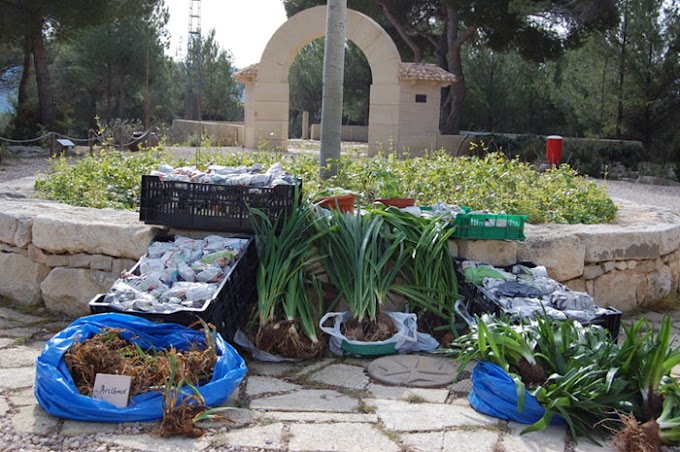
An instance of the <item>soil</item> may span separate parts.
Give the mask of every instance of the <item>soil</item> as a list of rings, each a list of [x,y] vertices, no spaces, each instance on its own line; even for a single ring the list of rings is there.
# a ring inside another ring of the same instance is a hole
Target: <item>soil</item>
[[[391,317],[385,313],[381,312],[375,321],[367,320],[360,322],[354,318],[341,324],[341,331],[347,339],[352,340],[366,342],[375,342],[387,340],[396,334],[397,329]]]
[[[536,387],[542,385],[545,381],[547,376],[544,368],[538,363],[530,364],[525,358],[521,358],[518,363],[518,372],[523,382],[529,387]]]
[[[306,335],[299,333],[300,329],[298,325],[291,321],[283,321],[276,323],[270,323],[259,329],[254,336],[255,340],[253,342],[258,349],[281,357],[299,359],[303,360],[316,358],[326,353],[326,346],[325,341],[318,341],[314,344]]]

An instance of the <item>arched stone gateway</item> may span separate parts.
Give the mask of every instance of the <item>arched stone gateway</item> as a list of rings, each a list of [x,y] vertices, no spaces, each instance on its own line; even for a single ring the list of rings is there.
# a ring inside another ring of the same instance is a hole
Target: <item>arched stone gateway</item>
[[[368,141],[370,150],[394,148],[399,150],[412,147],[434,149],[437,143],[440,103],[440,89],[455,80],[455,76],[432,64],[402,63],[396,46],[384,29],[371,18],[359,12],[348,9],[346,29],[347,38],[356,44],[363,52],[371,68],[372,82],[370,89]],[[272,146],[283,150],[287,148],[289,111],[289,93],[288,76],[290,67],[299,51],[310,42],[325,35],[326,6],[318,6],[303,11],[292,17],[274,33],[263,52],[260,62],[235,73],[234,78],[245,85],[245,147],[254,148],[263,140]]]

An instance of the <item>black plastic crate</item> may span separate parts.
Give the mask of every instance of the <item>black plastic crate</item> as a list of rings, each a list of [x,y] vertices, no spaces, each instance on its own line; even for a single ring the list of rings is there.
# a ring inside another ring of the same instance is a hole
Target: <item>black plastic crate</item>
[[[146,318],[151,320],[165,323],[169,322],[201,328],[199,319],[212,324],[225,340],[231,342],[236,331],[240,328],[244,327],[256,305],[257,294],[255,282],[257,269],[259,261],[254,237],[234,236],[238,238],[248,238],[245,251],[234,264],[227,275],[223,278],[215,294],[199,309],[189,308],[169,313],[149,313],[131,310],[121,311],[104,302],[105,293],[97,295],[88,303],[92,314],[111,312],[120,312]],[[155,241],[174,241],[174,236],[168,235],[156,236]],[[129,272],[140,275],[139,262]]]
[[[296,193],[300,200],[302,195],[302,179],[297,179],[297,186],[279,185],[271,188],[263,187],[194,183],[173,181],[162,181],[158,176],[142,175],[140,209],[140,220],[147,224],[155,224],[179,228],[242,232],[253,232],[249,211],[249,207],[260,209],[274,222],[282,214],[288,214],[294,206]]]
[[[468,282],[459,282],[459,291],[465,300],[465,306],[469,314],[480,316],[483,314],[493,314],[498,315],[503,313],[503,308],[489,295],[481,288]],[[617,342],[620,329],[622,312],[614,307],[608,307],[609,312],[602,314],[584,325],[597,325],[606,329],[613,340]]]

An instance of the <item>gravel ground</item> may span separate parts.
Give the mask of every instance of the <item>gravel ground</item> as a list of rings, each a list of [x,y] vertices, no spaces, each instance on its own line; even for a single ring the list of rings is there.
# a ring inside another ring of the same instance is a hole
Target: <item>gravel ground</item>
[[[680,212],[680,185],[655,185],[621,181],[596,181],[601,184],[606,183],[608,193],[610,197],[631,201],[640,204],[662,207]],[[0,164],[0,183],[31,176],[48,171],[50,167],[49,154],[37,147],[20,153],[2,157]],[[175,154],[190,157],[195,152],[194,148],[171,148]],[[79,158],[78,154],[73,158]]]

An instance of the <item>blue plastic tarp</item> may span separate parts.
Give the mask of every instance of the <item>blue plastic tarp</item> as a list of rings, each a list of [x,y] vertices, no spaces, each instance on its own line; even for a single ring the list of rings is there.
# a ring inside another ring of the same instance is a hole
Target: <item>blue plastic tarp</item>
[[[521,412],[518,411],[518,402],[516,386],[511,377],[499,366],[490,362],[480,361],[474,366],[471,377],[472,390],[467,398],[476,411],[498,418],[525,424],[533,424],[541,419],[545,415],[545,410],[534,397],[526,389],[523,408]],[[553,425],[564,425],[564,420],[556,414],[549,423]]]
[[[178,351],[188,350],[194,344],[205,344],[205,336],[203,330],[193,330],[181,325],[172,323],[156,323],[137,316],[114,313],[107,313],[84,317],[75,321],[48,341],[37,361],[35,394],[40,406],[53,416],[83,421],[114,422],[154,421],[162,418],[163,394],[159,391],[151,391],[137,395],[130,400],[126,408],[118,408],[110,403],[79,394],[63,357],[74,342],[81,342],[95,335],[105,328],[125,329],[121,336],[145,349],[151,348],[164,349],[174,346]],[[247,368],[243,358],[217,333],[216,340],[218,357],[211,380],[198,388],[208,406],[217,406],[223,403],[237,387],[247,372]]]

